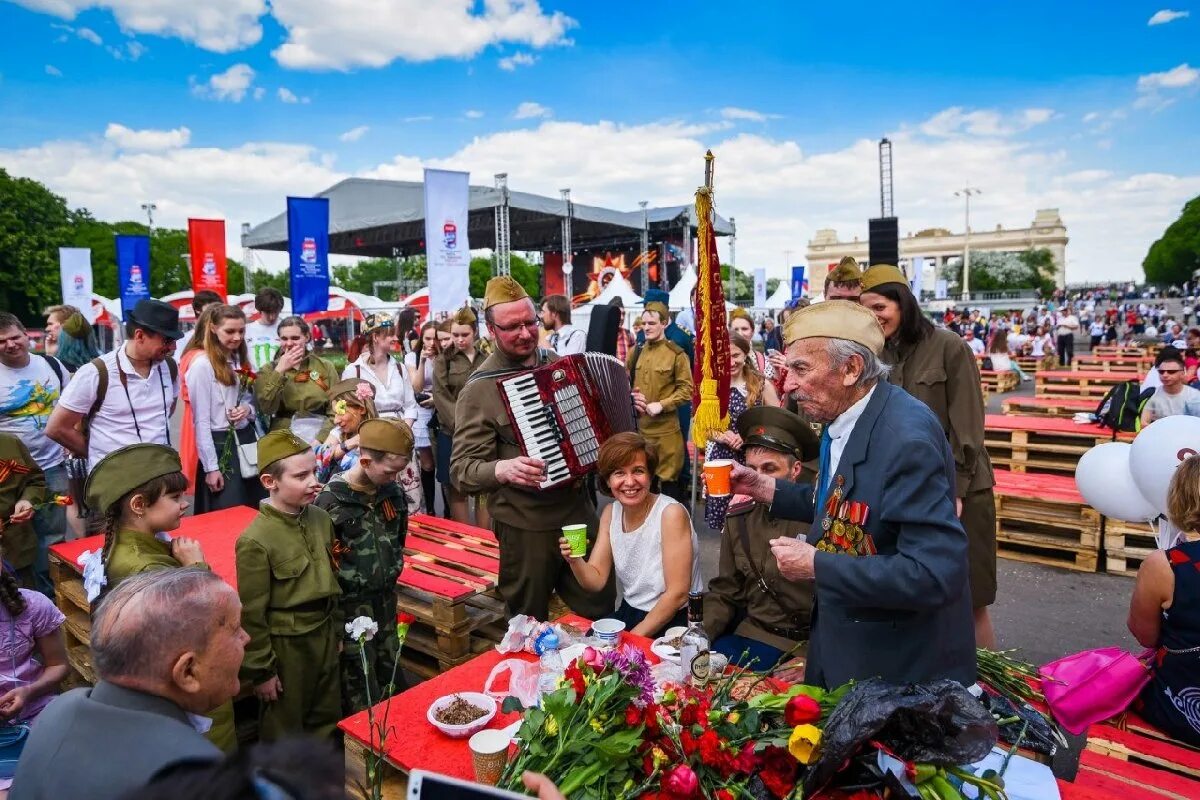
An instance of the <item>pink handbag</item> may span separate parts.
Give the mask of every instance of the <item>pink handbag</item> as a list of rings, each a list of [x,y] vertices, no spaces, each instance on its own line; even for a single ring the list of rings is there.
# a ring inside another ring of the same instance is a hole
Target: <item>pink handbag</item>
[[[1056,720],[1072,734],[1082,734],[1089,726],[1125,712],[1151,678],[1149,663],[1154,651],[1148,650],[1138,657],[1115,646],[1085,651],[1064,657],[1041,667],[1042,689],[1051,712]]]

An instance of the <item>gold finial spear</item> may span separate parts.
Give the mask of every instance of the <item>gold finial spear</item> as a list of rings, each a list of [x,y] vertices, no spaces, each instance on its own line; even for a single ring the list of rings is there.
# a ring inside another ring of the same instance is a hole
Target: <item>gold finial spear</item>
[[[705,187],[711,192],[713,188],[713,177],[715,156],[709,149],[705,156]]]

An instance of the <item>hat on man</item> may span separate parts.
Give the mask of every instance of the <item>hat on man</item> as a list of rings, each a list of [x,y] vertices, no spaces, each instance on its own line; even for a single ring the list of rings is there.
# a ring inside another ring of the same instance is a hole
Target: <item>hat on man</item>
[[[91,326],[81,312],[74,312],[62,324],[62,330],[70,336],[76,339],[85,339],[91,331]]]
[[[414,441],[413,434],[406,424],[402,421],[383,419],[373,419],[363,423],[359,430],[359,446],[363,448],[397,455],[410,456],[412,451]]]
[[[133,310],[127,313],[127,321],[136,328],[144,329],[161,335],[173,340],[180,340],[183,336],[183,332],[179,329],[178,310],[169,304],[155,299],[143,299],[138,301]]]
[[[495,305],[505,303],[518,301],[529,297],[522,285],[510,276],[498,276],[492,278],[487,282],[484,295],[484,306],[485,310]]]
[[[670,313],[668,307],[662,302],[655,301],[644,304],[644,311],[655,312],[659,314],[661,321],[665,324],[670,322]]]
[[[884,264],[871,266],[862,276],[862,286],[864,293],[880,285],[892,283],[897,283],[909,288],[909,282],[903,273],[896,266]]]
[[[268,433],[259,439],[257,445],[258,470],[260,474],[264,473],[271,464],[294,455],[311,450],[311,446],[289,429],[280,429]]]
[[[177,451],[164,445],[148,443],[138,443],[114,450],[102,459],[89,474],[85,484],[85,498],[89,507],[104,513],[130,492],[156,478],[183,471]]]
[[[802,461],[809,461],[819,456],[819,441],[814,429],[797,415],[783,408],[768,406],[758,406],[746,410],[739,417],[736,428],[744,443],[744,450],[753,447],[762,447],[792,456]]]
[[[858,303],[845,300],[827,300],[794,312],[789,316],[784,326],[784,341],[786,345],[805,338],[829,338],[853,341],[870,349],[878,356],[884,349],[884,334],[873,313]]]
[[[849,284],[855,284],[863,281],[864,275],[859,265],[853,257],[846,256],[842,258],[838,265],[826,275],[826,283]]]

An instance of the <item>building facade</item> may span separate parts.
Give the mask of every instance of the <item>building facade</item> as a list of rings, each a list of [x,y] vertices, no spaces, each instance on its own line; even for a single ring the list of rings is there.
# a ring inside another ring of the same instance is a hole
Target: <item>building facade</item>
[[[1028,228],[1006,229],[999,225],[993,230],[971,229],[969,243],[971,252],[1004,252],[1019,253],[1030,249],[1043,248],[1051,251],[1056,269],[1056,284],[1061,287],[1066,285],[1066,246],[1068,242],[1067,230],[1057,209],[1042,209],[1037,211],[1032,223]],[[967,241],[966,235],[939,228],[930,228],[901,238],[899,244],[901,267],[905,269],[912,258],[924,257],[927,271],[921,284],[928,290],[933,288],[933,280],[948,263],[961,261]],[[826,274],[845,256],[851,256],[864,265],[868,262],[868,241],[857,237],[850,242],[839,242],[836,229],[819,229],[808,245],[806,252],[813,294],[823,291]]]

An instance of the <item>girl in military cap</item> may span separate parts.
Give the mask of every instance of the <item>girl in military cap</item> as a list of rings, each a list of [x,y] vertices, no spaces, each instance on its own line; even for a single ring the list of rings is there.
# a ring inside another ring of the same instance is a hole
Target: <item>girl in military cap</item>
[[[396,329],[392,318],[385,314],[369,314],[364,323],[362,333],[352,341],[347,352],[349,362],[342,372],[342,380],[355,379],[368,382],[374,387],[376,409],[380,417],[402,419],[411,427],[416,421],[418,410],[412,385],[407,369],[392,354],[392,348],[397,343]]]
[[[270,430],[290,429],[295,418],[326,418],[316,437],[305,437],[320,442],[328,433],[332,423],[327,420],[328,392],[338,379],[336,370],[332,364],[309,351],[310,327],[302,317],[292,316],[282,320],[278,327],[280,348],[274,359],[260,370],[255,383],[255,400],[259,411],[271,418]]]
[[[334,425],[324,443],[315,448],[318,464],[318,478],[322,483],[355,465],[359,457],[358,434],[361,424],[367,420],[378,418],[374,401],[375,388],[365,381],[350,378],[338,382],[331,389],[329,395],[329,413]]]

